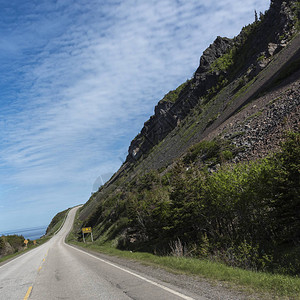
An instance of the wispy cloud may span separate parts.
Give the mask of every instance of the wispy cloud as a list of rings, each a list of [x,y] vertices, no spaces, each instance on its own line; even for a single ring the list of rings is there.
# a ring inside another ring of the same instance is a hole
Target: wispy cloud
[[[70,0],[66,1],[33,1],[29,3],[1,3],[2,19],[0,33],[2,40],[0,60],[1,65],[0,84],[0,143],[1,186],[5,192],[1,194],[0,205],[9,201],[10,207],[6,214],[1,214],[0,227],[22,227],[30,221],[33,227],[49,221],[53,212],[87,200],[97,177],[117,170],[121,163],[119,157],[124,157],[130,142],[153,112],[154,106],[163,95],[190,77],[197,67],[201,53],[218,35],[231,37],[237,34],[242,26],[254,20],[254,8],[259,11],[267,9],[270,1],[246,0],[241,3],[232,0],[212,1],[175,1],[171,0],[133,1],[100,1],[92,0],[84,3]],[[19,188],[13,193],[8,191],[8,187]],[[19,215],[22,211],[24,222],[20,221]],[[33,219],[31,211],[36,213]]]

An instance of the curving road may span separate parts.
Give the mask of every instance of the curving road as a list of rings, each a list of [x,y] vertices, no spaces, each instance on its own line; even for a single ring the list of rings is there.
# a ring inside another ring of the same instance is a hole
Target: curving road
[[[168,299],[172,300],[181,299],[204,299],[169,284],[163,283],[158,280],[125,268],[66,244],[64,241],[67,234],[71,229],[74,219],[77,207],[70,210],[64,225],[57,235],[46,243],[32,250],[1,266],[0,267],[0,299],[6,300],[11,299],[34,299],[38,300],[59,299],[115,299],[119,300],[124,299]]]

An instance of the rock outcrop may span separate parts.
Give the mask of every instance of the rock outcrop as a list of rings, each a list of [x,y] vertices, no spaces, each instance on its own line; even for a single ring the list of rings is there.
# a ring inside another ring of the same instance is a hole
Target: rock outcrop
[[[269,10],[264,14],[260,14],[260,19],[245,27],[238,36],[232,39],[221,37],[217,37],[215,41],[204,51],[200,59],[200,64],[191,80],[186,83],[181,91],[175,98],[173,102],[163,99],[158,104],[155,108],[154,114],[144,125],[141,131],[131,143],[125,163],[133,164],[145,154],[149,153],[150,149],[156,145],[166,137],[189,113],[197,104],[209,101],[218,91],[240,77],[241,87],[251,80],[268,65],[274,56],[286,46],[288,42],[296,32],[300,17],[297,1],[291,1],[273,0]]]
[[[155,108],[155,113],[147,122],[146,121],[142,130],[131,143],[129,149],[129,153],[127,157],[127,161],[130,162],[137,160],[144,154],[148,152],[153,146],[157,144],[185,118],[190,111],[199,101],[199,97],[205,94],[208,89],[209,89],[217,83],[220,72],[210,72],[210,66],[215,60],[223,55],[233,44],[233,40],[226,38],[217,37],[217,39],[206,49],[201,57],[199,66],[192,81],[186,84],[185,88],[180,92],[175,102],[176,103],[169,102],[162,99]],[[197,87],[197,95],[194,94],[194,87]]]

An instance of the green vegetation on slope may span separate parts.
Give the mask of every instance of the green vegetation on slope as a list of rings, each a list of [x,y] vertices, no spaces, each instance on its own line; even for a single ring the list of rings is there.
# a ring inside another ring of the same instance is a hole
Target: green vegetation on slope
[[[300,1],[295,1],[297,2],[293,3],[292,8],[293,13],[294,11],[294,18],[295,26],[298,32],[300,29]]]
[[[27,247],[26,248],[24,242],[25,238],[21,235],[12,235],[4,236],[0,237],[0,262],[7,260],[26,251],[27,251],[44,243],[50,239],[62,225],[69,210],[69,208],[57,214],[52,220],[48,227],[46,232],[46,236],[36,240],[35,245],[32,240],[28,239]]]
[[[69,210],[70,209],[67,209],[63,211],[56,214],[53,218],[51,222],[47,228],[46,233],[47,236],[51,236],[51,235],[55,234],[55,233],[62,225]]]
[[[19,235],[9,235],[5,236],[1,236],[0,239],[0,256],[4,253],[9,253],[9,254],[17,252],[21,250],[25,247],[24,240],[25,240],[23,236]]]
[[[21,254],[42,244],[46,242],[49,238],[44,237],[36,240],[36,245],[32,240],[28,240],[28,243],[26,248],[24,242],[25,238],[21,235],[9,235],[7,236],[1,236],[0,239],[0,263]]]
[[[188,79],[187,81],[176,88],[176,89],[169,92],[165,95],[161,101],[164,101],[174,103],[176,102],[180,93],[187,85],[189,81]]]
[[[252,270],[263,270],[295,275],[300,273],[300,221],[298,215],[300,208],[299,198],[300,190],[299,184],[300,152],[300,133],[290,133],[286,142],[282,144],[282,150],[273,156],[256,162],[231,165],[219,158],[225,155],[230,158],[232,151],[217,141],[202,143],[191,148],[189,153],[171,169],[160,174],[156,171],[152,171],[125,184],[100,202],[97,208],[83,224],[94,227],[95,237],[103,242],[116,239],[117,246],[122,249],[150,251],[163,254],[171,253],[178,245],[182,250],[181,254],[223,262],[230,266],[239,267]],[[216,169],[216,163],[222,164]],[[199,169],[199,158],[202,166]]]
[[[229,160],[233,158],[233,152],[236,152],[237,149],[226,140],[214,140],[210,141],[203,141],[196,144],[191,147],[184,157],[183,161],[188,164],[193,162],[200,157],[202,160],[209,160],[211,164],[221,163]]]

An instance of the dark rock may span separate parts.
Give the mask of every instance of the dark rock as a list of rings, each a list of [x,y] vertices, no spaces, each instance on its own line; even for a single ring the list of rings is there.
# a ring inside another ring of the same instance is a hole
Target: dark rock
[[[200,59],[200,64],[194,76],[186,86],[181,90],[175,103],[166,101],[160,101],[154,110],[154,114],[144,125],[140,133],[131,143],[126,161],[131,163],[139,159],[150,151],[150,149],[156,145],[166,137],[189,113],[208,93],[212,88],[217,86],[220,82],[220,78],[233,82],[237,78],[246,78],[245,83],[261,72],[270,62],[273,56],[284,48],[287,42],[292,35],[292,31],[295,21],[295,15],[291,8],[292,1],[273,0],[268,11],[259,23],[256,22],[247,29],[241,31],[239,35],[233,39],[218,36],[215,40],[203,53]],[[234,47],[239,59],[242,53],[242,61],[237,60],[239,63],[230,70],[213,70],[212,65],[216,60]],[[272,113],[272,118],[278,118],[275,109]],[[257,59],[263,55],[269,56],[270,58]],[[241,68],[240,73],[235,73],[237,68]],[[246,47],[252,51],[245,51]]]
[[[216,59],[220,57],[225,53],[226,53],[228,49],[232,47],[234,43],[232,39],[227,38],[218,36],[214,42],[203,52],[203,54],[200,59],[200,65],[197,70],[195,74],[200,74],[209,71],[211,65]]]

